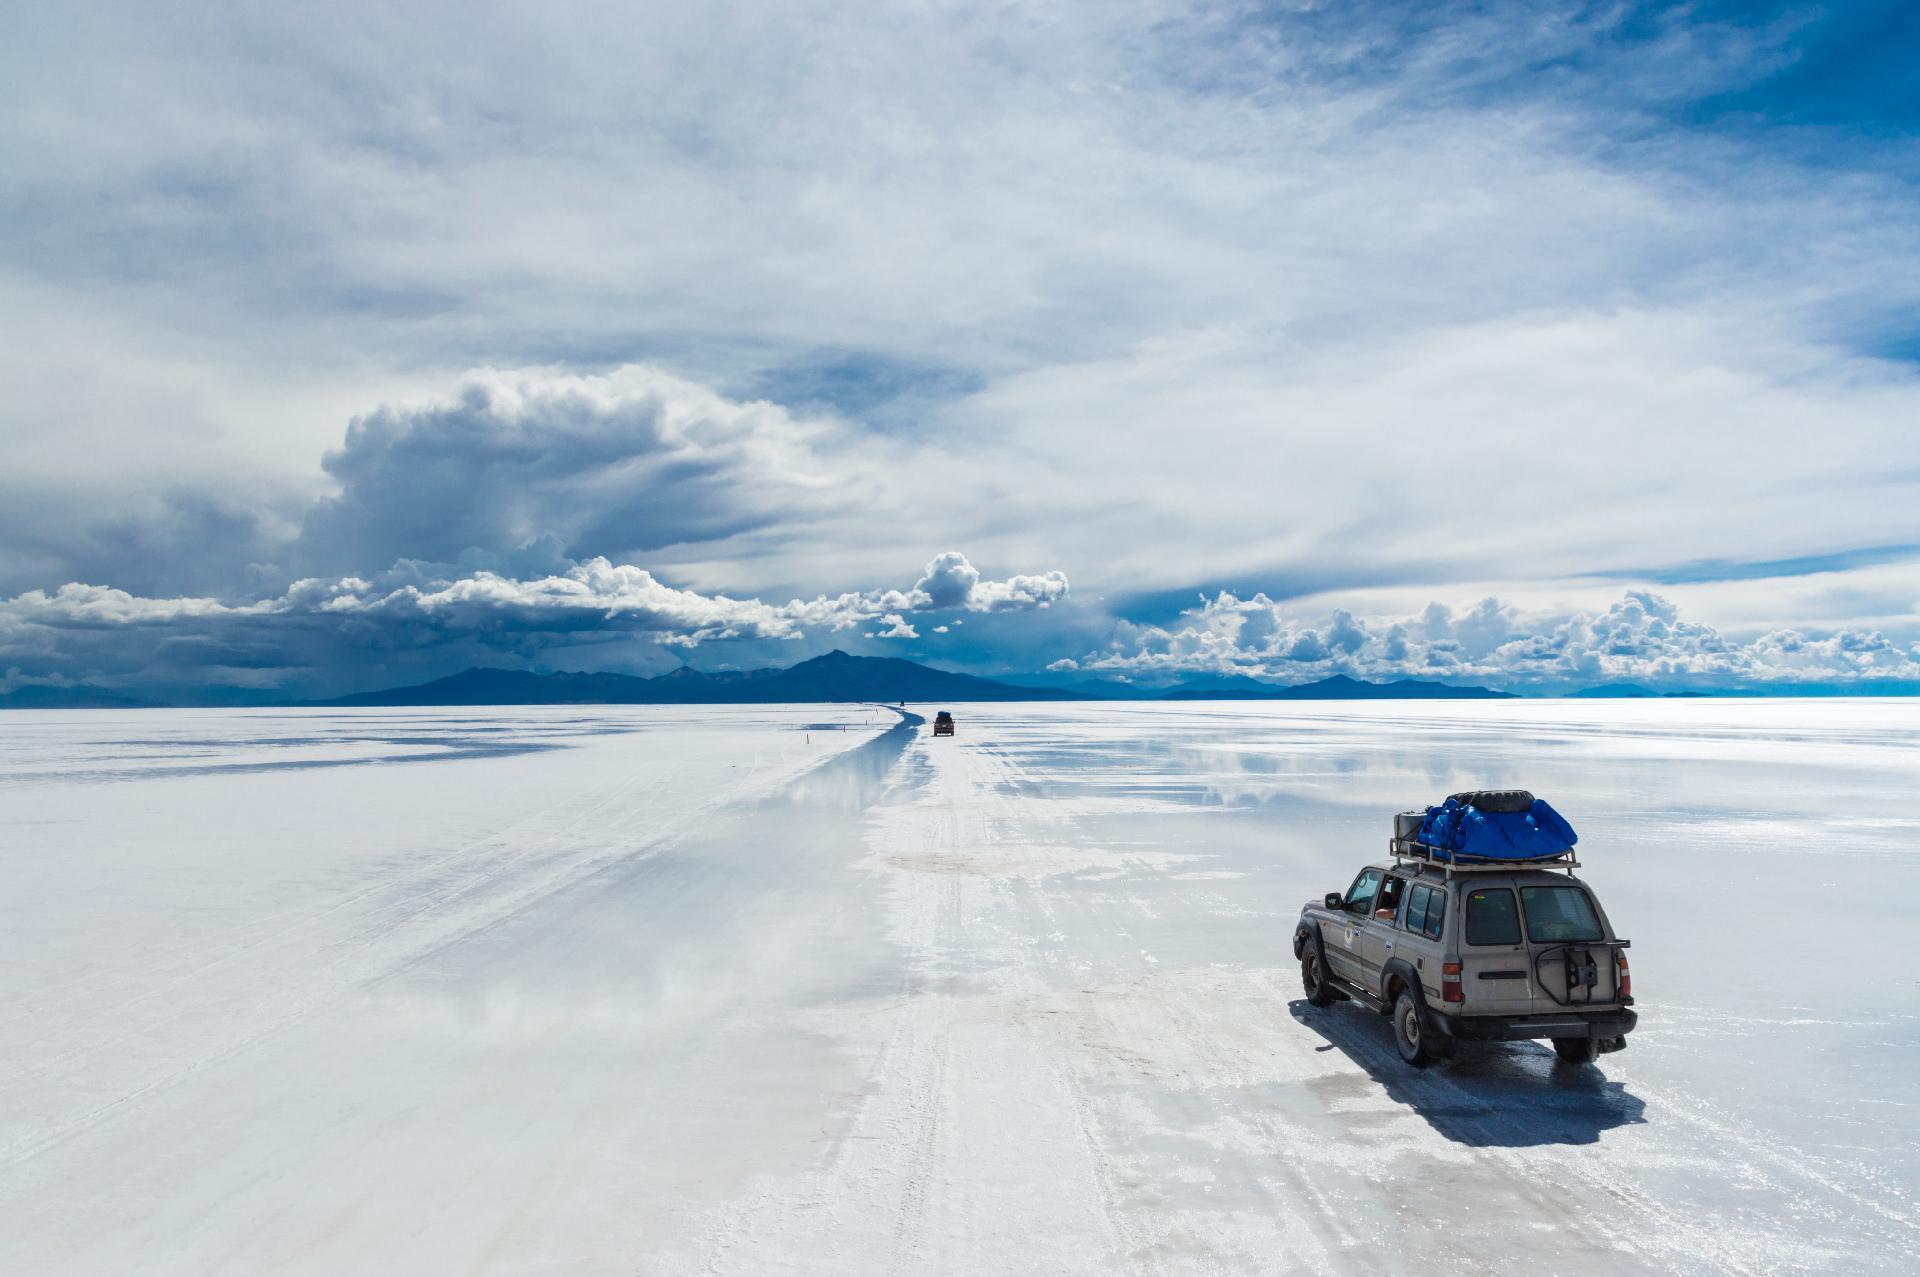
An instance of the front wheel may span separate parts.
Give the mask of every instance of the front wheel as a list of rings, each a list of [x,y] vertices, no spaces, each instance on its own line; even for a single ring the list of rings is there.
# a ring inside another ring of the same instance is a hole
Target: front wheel
[[[1322,966],[1317,948],[1310,943],[1302,954],[1302,981],[1308,1004],[1317,1007],[1324,1007],[1332,1004],[1336,999]]]
[[[1591,1038],[1556,1038],[1552,1040],[1555,1052],[1560,1060],[1569,1064],[1580,1065],[1593,1063],[1598,1055],[1598,1042]]]
[[[1402,991],[1395,1003],[1393,1010],[1393,1026],[1396,1045],[1403,1061],[1415,1068],[1424,1068],[1436,1058],[1429,1046],[1421,1019],[1420,1006],[1411,993]]]

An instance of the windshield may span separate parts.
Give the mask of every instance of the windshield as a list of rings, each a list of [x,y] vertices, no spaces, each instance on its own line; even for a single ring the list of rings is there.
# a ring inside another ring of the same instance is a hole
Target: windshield
[[[1585,891],[1575,886],[1523,887],[1522,894],[1530,940],[1537,942],[1593,942],[1604,938],[1597,914]]]

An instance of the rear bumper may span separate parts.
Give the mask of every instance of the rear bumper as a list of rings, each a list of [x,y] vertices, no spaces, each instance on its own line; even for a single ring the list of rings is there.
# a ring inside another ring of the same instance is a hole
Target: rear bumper
[[[1570,1012],[1512,1017],[1494,1016],[1449,1016],[1429,1011],[1428,1031],[1469,1041],[1502,1041],[1559,1038],[1585,1038],[1618,1039],[1631,1032],[1637,1024],[1637,1014],[1628,1008],[1592,1012]]]

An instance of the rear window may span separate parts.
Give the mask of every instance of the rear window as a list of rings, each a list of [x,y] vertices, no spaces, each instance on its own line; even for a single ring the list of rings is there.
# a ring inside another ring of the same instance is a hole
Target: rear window
[[[1522,887],[1522,894],[1529,936],[1533,942],[1583,942],[1598,941],[1604,938],[1596,911],[1585,891],[1575,886]]]
[[[1474,945],[1518,945],[1521,941],[1520,925],[1513,892],[1506,888],[1475,889],[1467,894],[1465,934],[1466,943]]]
[[[1432,891],[1431,887],[1423,884],[1416,884],[1411,888],[1402,924],[1408,931],[1419,932],[1423,930],[1425,923],[1425,917]]]
[[[1441,934],[1445,916],[1446,896],[1444,889],[1424,884],[1416,884],[1411,888],[1403,922],[1405,929],[1438,939]]]

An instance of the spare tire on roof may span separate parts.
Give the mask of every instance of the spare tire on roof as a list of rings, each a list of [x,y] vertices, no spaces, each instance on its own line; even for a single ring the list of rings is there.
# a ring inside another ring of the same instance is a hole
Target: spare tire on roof
[[[1464,806],[1470,806],[1489,813],[1520,813],[1530,811],[1536,799],[1529,790],[1502,790],[1467,791],[1450,795],[1450,799]]]

